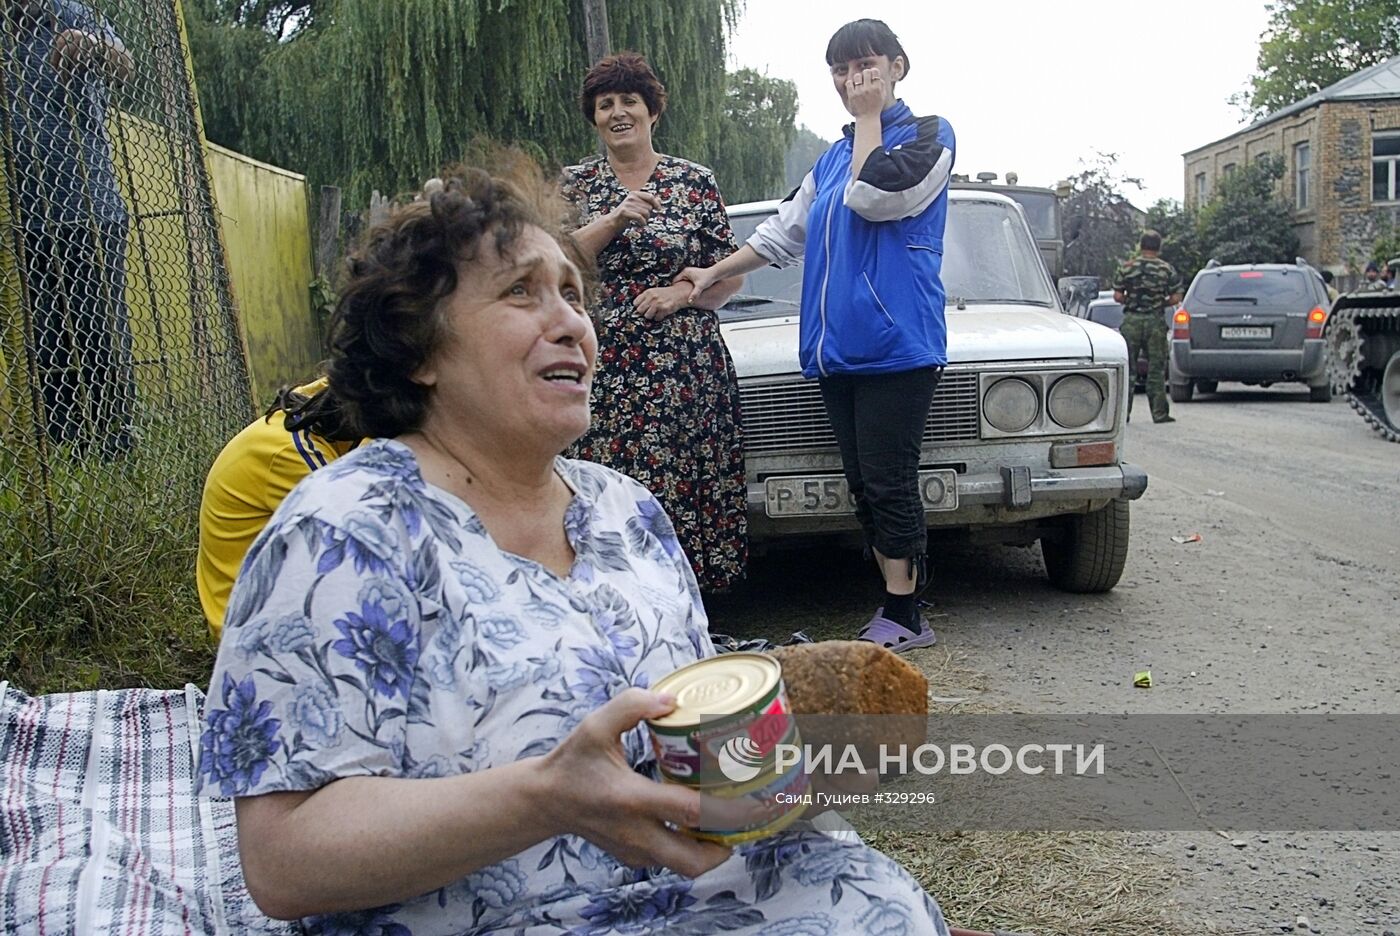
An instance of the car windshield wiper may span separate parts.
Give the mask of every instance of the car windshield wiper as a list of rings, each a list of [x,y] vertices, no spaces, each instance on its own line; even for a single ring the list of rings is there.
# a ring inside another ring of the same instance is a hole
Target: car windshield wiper
[[[1258,298],[1254,296],[1240,295],[1236,296],[1217,296],[1215,302],[1247,302],[1256,305],[1258,304]]]
[[[772,304],[780,305],[792,308],[800,308],[799,304],[790,300],[774,297],[738,294],[726,301],[725,308],[739,309]]]

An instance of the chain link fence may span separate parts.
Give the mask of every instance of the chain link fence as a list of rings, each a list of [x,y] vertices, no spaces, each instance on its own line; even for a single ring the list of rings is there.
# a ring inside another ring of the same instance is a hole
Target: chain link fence
[[[192,576],[201,481],[220,446],[252,417],[249,386],[200,139],[176,0],[0,0],[0,462],[0,677],[16,678],[117,633],[147,632],[155,640],[165,628],[199,621]]]

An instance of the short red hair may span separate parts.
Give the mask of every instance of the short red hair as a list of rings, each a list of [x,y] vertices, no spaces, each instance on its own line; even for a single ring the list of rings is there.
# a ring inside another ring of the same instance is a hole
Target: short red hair
[[[621,52],[603,58],[590,69],[584,79],[579,98],[580,111],[589,125],[595,126],[595,106],[598,96],[609,93],[635,93],[642,98],[653,118],[659,118],[664,112],[667,102],[667,91],[645,58],[637,52]]]

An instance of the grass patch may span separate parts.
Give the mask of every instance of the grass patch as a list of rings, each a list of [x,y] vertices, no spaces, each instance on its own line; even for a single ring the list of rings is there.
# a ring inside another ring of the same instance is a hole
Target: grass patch
[[[204,683],[212,666],[213,650],[198,601],[193,574],[198,532],[198,501],[205,473],[216,452],[219,433],[191,416],[181,420],[168,416],[142,426],[138,448],[115,462],[77,453],[71,446],[49,447],[46,473],[33,452],[7,449],[0,458],[0,676],[30,694],[134,686],[175,687],[187,682]]]
[[[864,839],[902,864],[939,903],[952,925],[987,931],[1000,930],[1044,936],[1171,936],[1225,932],[1197,919],[1171,900],[1177,877],[1170,863],[1129,834],[1097,832],[916,832],[883,830],[864,834]],[[1001,710],[981,699],[988,688],[988,677],[970,666],[962,655],[937,648],[909,656],[928,678],[932,699],[929,714],[990,714]]]
[[[949,922],[961,927],[990,931],[1000,929],[1043,936],[1174,936],[1218,931],[1190,919],[1169,897],[1175,881],[1168,862],[1135,846],[1127,835],[1119,833],[955,832],[917,835],[883,832],[865,836],[867,842],[899,861],[940,904]]]

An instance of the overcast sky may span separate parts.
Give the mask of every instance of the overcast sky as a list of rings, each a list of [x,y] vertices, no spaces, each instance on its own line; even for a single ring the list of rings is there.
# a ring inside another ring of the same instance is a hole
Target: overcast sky
[[[1263,0],[1182,0],[1170,3],[1132,4],[1116,0],[976,0],[960,3],[810,0],[750,0],[730,44],[731,65],[748,66],[796,82],[799,94],[799,122],[831,141],[849,119],[834,91],[823,57],[828,39],[844,22],[864,16],[885,20],[898,35],[911,59],[911,72],[898,91],[916,114],[936,113],[950,121],[958,139],[957,172],[1017,171],[1023,184],[1049,185],[1075,173],[1099,151],[1118,153],[1121,172],[1143,179],[1144,190],[1124,192],[1143,209],[1160,197],[1183,198],[1182,153],[1227,135],[1240,126],[1240,111],[1225,100],[1245,86],[1256,62],[1258,37],[1268,21]]]

